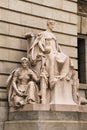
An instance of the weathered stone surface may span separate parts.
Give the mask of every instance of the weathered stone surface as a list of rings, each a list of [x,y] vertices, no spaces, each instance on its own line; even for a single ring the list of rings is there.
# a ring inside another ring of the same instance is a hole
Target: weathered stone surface
[[[77,11],[77,4],[75,3],[71,3],[73,2],[69,0],[69,1],[64,0],[63,3],[63,9],[68,11],[76,13]]]
[[[87,121],[81,121],[73,120],[75,121],[71,120],[66,120],[65,118],[63,115],[63,119],[65,119],[65,120],[55,120],[57,119],[49,120],[22,120],[18,121],[17,119],[17,121],[13,121],[5,122],[4,130],[13,130],[11,129],[15,130],[19,130],[19,129],[23,130],[27,129],[25,130],[86,130],[87,128]]]
[[[75,69],[78,69],[78,63],[77,59],[72,59],[72,61],[74,65]]]
[[[7,34],[8,36],[8,34],[14,37],[17,37],[24,38],[24,34],[27,32],[32,32],[33,31],[35,33],[39,33],[40,32],[39,28],[37,31],[37,29],[33,29],[29,27],[20,26],[12,24],[11,24],[0,22],[0,28],[1,26],[0,31],[0,33]],[[72,47],[73,46],[77,46],[77,38],[74,36],[64,34],[56,33],[55,34],[58,40],[58,42],[64,44],[64,45],[68,45]],[[59,25],[58,29],[60,27]]]
[[[20,18],[21,14],[16,12],[13,12],[8,10],[0,9],[0,19],[3,20],[7,20],[14,23],[21,23],[21,19]]]
[[[0,2],[0,6],[3,7],[7,7],[8,9],[8,0],[2,0],[4,1]]]
[[[5,75],[0,75],[0,85],[1,87],[5,87],[6,89],[6,85],[7,77],[9,76]]]
[[[0,106],[3,106],[1,104],[5,105],[4,104],[6,103],[1,101],[4,101],[2,100],[7,101],[7,91],[3,89],[0,89],[0,97],[1,103],[0,101]]]
[[[79,109],[78,105],[70,105],[62,104],[58,104],[54,105],[56,104],[51,104],[50,108],[51,106],[51,111],[69,111],[67,112],[72,111],[78,112],[79,110]]]
[[[24,56],[26,56],[26,52],[22,51],[18,51],[9,49],[9,52],[8,49],[5,49],[1,48],[0,51],[0,59],[3,60],[13,61],[20,62],[20,59]]]
[[[34,105],[30,104],[26,104],[24,108],[22,108],[19,110],[15,109],[17,110],[10,109],[9,114],[9,120],[63,120],[61,121],[66,120],[71,120],[76,121],[80,120],[83,121],[85,120],[86,122],[87,118],[87,106],[73,105],[65,105],[61,104],[63,105],[59,104],[60,105],[56,104],[56,105],[53,104],[49,106],[47,105],[38,104]],[[46,105],[46,109],[45,107]]]
[[[0,130],[3,130],[4,126],[4,122],[0,122]]]
[[[71,57],[75,57],[74,58],[76,57],[77,59],[77,48],[72,47],[71,49],[71,47],[61,46],[62,49],[64,53]],[[73,52],[74,52],[74,53],[73,54]]]
[[[81,33],[81,16],[78,16],[78,33]]]
[[[0,107],[7,107],[8,109],[8,102],[6,101],[0,101]]]
[[[0,35],[0,46],[5,47],[12,49],[22,50],[26,50],[27,46],[26,45],[26,40],[24,39],[17,38],[8,36]]]
[[[44,23],[45,19],[40,18],[29,15],[23,14],[17,12],[13,12],[8,10],[0,9],[0,15],[1,13],[0,18],[0,19],[5,21],[9,20],[7,21],[10,22],[20,24],[27,26],[36,27],[43,28],[41,27],[45,28],[47,27],[43,25],[43,21]],[[63,23],[61,22],[56,22],[56,23],[59,27],[59,23],[62,27],[60,31],[57,26],[57,30],[55,27],[55,31],[58,31],[69,34],[77,35],[77,27],[75,25]],[[63,21],[64,19],[64,23],[66,20],[66,22],[73,23],[73,19],[72,21],[69,21],[71,16],[72,15],[72,17],[74,17],[73,15],[75,14],[70,14],[68,12],[68,14],[64,12],[58,11],[60,12],[56,12],[56,11],[52,13],[53,17],[56,17],[54,18],[61,20],[59,21]],[[42,15],[46,16],[47,14],[47,12],[48,12],[48,16],[47,17],[49,16],[50,13],[51,15],[50,11],[51,13],[50,8],[49,10],[47,7],[47,11],[44,12],[46,13],[46,14],[42,14],[44,11],[43,10],[42,13],[39,14]],[[38,6],[36,10],[36,7],[34,7],[35,11],[33,12],[36,12],[35,14],[37,14],[37,10],[39,12],[41,12],[41,10],[39,8]],[[52,18],[52,16],[49,17]],[[76,19],[77,21],[77,16]],[[43,9],[45,10],[46,10],[46,9]],[[16,16],[16,20],[15,18]],[[60,18],[62,19],[59,19]]]
[[[46,5],[46,6],[50,7],[50,8],[53,7],[54,8],[65,10],[66,9],[67,11],[76,12],[77,10],[76,9],[77,7],[76,7],[76,3],[72,3],[72,1],[77,1],[77,0],[65,1],[65,0],[61,0],[61,1],[60,0],[55,0],[55,2],[53,0],[44,0],[43,2],[39,0],[35,1],[35,0],[26,0],[25,2],[27,1],[31,1],[31,2],[37,3],[42,5]],[[73,8],[75,9],[73,10],[72,7],[70,6],[71,5],[73,4],[74,7]],[[57,5],[56,3],[58,3]],[[64,5],[63,7],[62,5]],[[67,6],[67,7],[66,6]],[[69,7],[70,6],[70,7]],[[66,8],[65,8],[66,7]],[[70,7],[71,7],[71,8]]]
[[[0,22],[0,33],[4,33],[7,34],[8,33],[9,25],[7,24],[2,23],[4,22]]]
[[[14,111],[16,112],[9,112],[9,119],[10,121],[15,120],[60,120],[64,121],[65,120],[76,120],[74,121],[78,120],[78,113],[73,111],[72,112],[68,111],[70,112],[65,111],[67,112],[63,111],[26,111],[22,112],[24,111],[20,112]]]
[[[84,34],[87,34],[87,28],[86,30],[87,26],[87,18],[86,17],[82,17],[82,26],[81,24],[82,28],[82,32],[80,33]]]
[[[8,118],[8,107],[0,107],[0,121],[6,121]]]
[[[13,121],[9,122],[5,122],[4,126],[4,130],[38,130],[38,124],[36,120],[36,122],[32,121],[31,122],[27,121],[23,120],[25,121],[15,121],[11,122]]]
[[[6,74],[4,73],[9,73],[7,72],[11,73],[11,71],[19,66],[21,64],[17,63],[8,62],[2,61],[4,62],[0,62],[0,67],[1,65],[0,70],[0,72]]]
[[[23,129],[30,130],[86,130],[87,128],[87,110],[86,106],[78,106],[78,110],[74,111],[74,109],[72,109],[72,105],[71,107],[70,105],[68,111],[64,111],[64,108],[63,111],[59,110],[60,111],[28,111],[20,112],[22,111],[18,112],[17,111],[13,112],[10,112],[9,115],[9,120],[10,120],[12,121],[5,122],[5,125],[4,130],[20,130],[18,129],[25,130]],[[73,108],[77,109],[76,108],[75,105]],[[86,112],[82,112],[85,110],[86,110]],[[65,108],[66,109],[67,109],[66,105]]]
[[[50,109],[50,105],[48,104],[26,104],[26,105],[17,110],[18,109],[10,108],[9,110],[10,112],[19,111],[49,111]]]
[[[31,3],[24,2],[24,0],[23,1],[15,0],[16,1],[12,0],[9,0],[9,8],[13,10],[27,13],[31,13]],[[15,5],[17,6],[14,6]]]

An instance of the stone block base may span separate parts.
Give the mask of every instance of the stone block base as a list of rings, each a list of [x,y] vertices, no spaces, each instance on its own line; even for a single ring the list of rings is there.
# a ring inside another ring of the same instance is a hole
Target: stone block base
[[[26,105],[18,109],[14,109],[12,106],[9,110],[9,112],[20,111],[49,111],[50,109],[50,105],[48,104],[26,104]]]
[[[34,120],[30,120],[32,121],[27,120],[29,121],[24,120],[22,121],[15,121],[5,122],[4,130],[87,130],[87,122],[85,121],[79,121],[81,122],[77,121],[71,121],[67,120],[63,121],[55,120],[40,120],[42,121],[38,120],[40,121]]]
[[[50,110],[47,109],[47,110],[44,109],[44,105],[41,107],[40,105],[36,107],[35,105],[33,106],[31,105],[27,106],[28,109],[27,108],[25,112],[24,109],[23,109],[19,111],[11,111],[10,109],[9,116],[9,121],[6,121],[4,124],[4,130],[87,130],[87,106],[80,106],[74,105],[76,106],[68,105],[52,105],[54,104],[50,105]],[[35,109],[35,108],[39,108],[40,106],[41,110]],[[30,109],[30,111],[28,110],[29,108],[33,108],[34,109]],[[49,108],[48,106],[47,108]]]

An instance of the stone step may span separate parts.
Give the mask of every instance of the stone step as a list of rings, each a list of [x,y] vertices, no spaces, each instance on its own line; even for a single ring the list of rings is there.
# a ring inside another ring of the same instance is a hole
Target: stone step
[[[77,121],[63,120],[65,121],[61,120],[62,121],[56,120],[38,120],[40,121],[36,120],[24,120],[20,121],[11,121],[5,122],[4,126],[4,130],[87,130],[87,121]]]

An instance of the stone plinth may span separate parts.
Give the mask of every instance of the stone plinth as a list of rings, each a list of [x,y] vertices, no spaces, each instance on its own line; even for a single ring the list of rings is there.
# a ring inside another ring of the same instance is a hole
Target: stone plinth
[[[87,123],[83,122],[82,120],[82,122],[74,121],[62,121],[52,120],[48,121],[50,120],[38,121],[31,121],[27,120],[29,121],[24,120],[22,121],[17,121],[5,122],[5,125],[4,130],[87,130]]]
[[[61,104],[69,105],[67,104],[72,105],[76,105],[76,104],[73,100],[72,92],[73,90],[72,91],[71,81],[69,81],[62,79],[64,80],[58,80],[56,84],[55,83],[55,87],[51,90],[51,104],[57,104],[55,105],[59,104],[63,105]]]
[[[40,104],[39,106],[28,105],[27,108],[33,108],[35,108],[29,111],[28,109],[25,112],[24,109],[23,109],[19,111],[10,111],[9,114],[9,121],[6,121],[4,126],[4,130],[36,130],[87,130],[87,106],[83,106],[65,105],[52,105],[54,104],[50,105],[50,110],[46,110],[44,109],[44,105],[42,105],[42,109],[41,110],[37,110],[38,106],[39,107],[41,108]],[[36,106],[36,111],[35,109]]]
[[[50,105],[48,104],[26,104],[26,105],[18,109],[15,109],[11,107],[9,110],[9,112],[20,111],[49,111],[50,109]]]

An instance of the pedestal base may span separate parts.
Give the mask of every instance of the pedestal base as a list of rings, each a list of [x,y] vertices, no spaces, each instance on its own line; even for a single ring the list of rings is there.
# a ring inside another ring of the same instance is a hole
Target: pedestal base
[[[79,121],[81,122],[77,121],[62,121],[52,120],[48,121],[50,120],[38,121],[31,121],[27,120],[29,121],[24,120],[22,121],[17,121],[5,122],[5,125],[4,130],[87,130],[87,122],[85,121]]]
[[[51,90],[51,104],[60,104],[63,105],[61,104],[69,105],[67,104],[72,105],[76,105],[76,104],[73,99],[72,92],[73,92],[72,88],[71,81],[69,81],[62,79],[63,80],[58,80],[57,83],[56,83],[54,88],[52,89]]]
[[[87,130],[87,106],[79,106],[75,105],[77,106],[65,105],[51,105],[50,108],[50,110],[46,110],[42,111],[43,110],[34,111],[36,110],[26,111],[17,111],[11,112],[10,110],[9,117],[9,121],[6,121],[4,125],[4,130]],[[38,108],[37,106],[36,108]],[[35,109],[35,106],[34,107]]]

